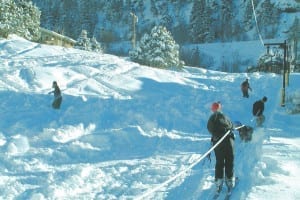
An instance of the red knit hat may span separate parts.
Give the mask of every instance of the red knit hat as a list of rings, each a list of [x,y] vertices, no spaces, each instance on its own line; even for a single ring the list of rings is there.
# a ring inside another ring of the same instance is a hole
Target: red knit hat
[[[221,105],[220,102],[214,102],[211,107],[211,109],[214,113],[215,112],[221,109]]]

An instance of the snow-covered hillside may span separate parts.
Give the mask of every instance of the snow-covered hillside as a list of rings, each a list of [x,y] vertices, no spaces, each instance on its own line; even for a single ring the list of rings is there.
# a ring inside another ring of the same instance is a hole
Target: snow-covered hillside
[[[280,94],[282,77],[274,74],[255,73],[251,74],[241,73],[231,74],[197,68],[186,67],[181,71],[171,71],[151,68],[133,63],[126,59],[106,54],[102,55],[78,50],[37,44],[12,36],[8,40],[0,39],[0,98],[0,118],[0,199],[173,199],[210,199],[214,189],[214,155],[211,164],[207,158],[201,159],[210,146],[210,136],[206,128],[206,123],[210,113],[210,104],[215,101],[222,101],[223,111],[234,121],[238,120],[247,125],[254,126],[251,110],[253,102],[265,95],[268,97],[265,113],[267,119],[264,127],[255,129],[252,142],[243,143],[236,132],[236,144],[235,172],[240,181],[231,199],[300,199],[300,189],[298,178],[300,174],[299,139],[299,115],[288,115],[285,108],[280,107]],[[52,110],[51,105],[53,96],[48,93],[54,80],[58,82],[63,94],[63,102],[60,110]],[[249,78],[252,91],[249,99],[242,98],[239,85],[245,78]],[[291,74],[287,95],[291,93],[299,87],[300,74]]]

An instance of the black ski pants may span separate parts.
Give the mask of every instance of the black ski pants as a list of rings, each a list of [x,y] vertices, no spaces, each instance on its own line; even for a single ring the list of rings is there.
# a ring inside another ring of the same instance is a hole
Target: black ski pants
[[[62,97],[57,97],[59,98],[55,98],[52,104],[52,107],[55,109],[60,109],[60,108],[62,101]]]
[[[223,179],[224,177],[224,168],[225,170],[225,175],[227,179],[229,179],[233,177],[234,173],[234,139],[229,134],[214,150],[216,159],[215,172],[215,179]],[[212,142],[214,143],[214,144],[218,142],[216,141]]]
[[[243,97],[248,98],[249,98],[249,95],[248,90],[242,90],[243,96]]]

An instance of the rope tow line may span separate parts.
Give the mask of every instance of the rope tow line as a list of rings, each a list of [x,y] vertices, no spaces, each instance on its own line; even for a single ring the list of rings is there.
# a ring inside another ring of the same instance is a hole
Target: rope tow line
[[[196,165],[199,163],[210,153],[228,136],[231,131],[232,130],[228,130],[219,140],[214,146],[212,146],[209,150],[193,163],[188,167],[177,174],[164,182],[153,188],[147,191],[143,194],[135,199],[140,200],[142,200],[154,193],[156,191],[157,191],[170,183],[175,180],[179,177],[186,173],[186,172],[190,170]],[[237,130],[245,126],[246,125],[242,125],[240,126],[233,129],[236,130]]]
[[[252,4],[252,8],[254,17],[256,23],[256,27],[259,37],[260,40],[263,46],[264,46],[264,42],[260,33],[260,31],[258,25],[257,18],[256,14],[253,0],[251,0]]]

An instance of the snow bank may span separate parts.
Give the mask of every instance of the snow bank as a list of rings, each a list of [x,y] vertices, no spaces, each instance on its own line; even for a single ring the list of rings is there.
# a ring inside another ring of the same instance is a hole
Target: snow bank
[[[11,141],[8,142],[7,149],[7,153],[10,155],[17,155],[24,154],[30,149],[30,145],[27,137],[20,135],[14,135],[16,136],[12,136]]]

